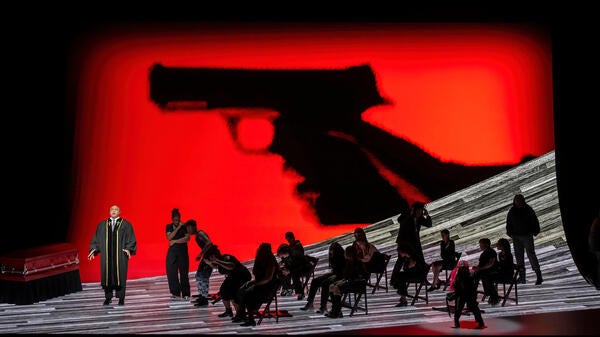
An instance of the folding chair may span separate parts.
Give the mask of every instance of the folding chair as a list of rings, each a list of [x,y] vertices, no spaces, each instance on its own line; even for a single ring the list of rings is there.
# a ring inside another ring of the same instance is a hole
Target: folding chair
[[[367,294],[366,288],[367,288],[367,280],[357,280],[351,282],[347,290],[342,292],[343,296],[341,300],[344,307],[351,309],[349,316],[351,316],[358,310],[364,310],[366,315],[368,315]],[[364,297],[364,308],[359,306],[360,300]]]
[[[524,270],[524,264],[514,264],[514,271],[513,275],[510,280],[504,279],[505,280],[497,279],[499,280],[494,280],[494,284],[498,290],[498,284],[502,284],[503,288],[502,294],[498,293],[499,298],[503,300],[501,306],[505,306],[507,300],[509,299],[514,300],[516,305],[518,305],[518,284],[517,280],[520,272]],[[514,298],[510,297],[510,294],[514,286],[515,296]],[[481,301],[484,301],[487,296],[481,291],[477,292],[484,294]],[[509,285],[507,290],[506,286],[507,283]]]
[[[278,305],[277,293],[280,286],[281,286],[281,282],[279,280],[274,286],[265,303],[263,310],[258,312],[257,317],[258,318],[257,325],[261,325],[262,320],[266,317],[270,318],[275,316],[277,324],[280,316]],[[275,304],[275,310],[274,312],[269,308],[274,300]]]
[[[306,255],[305,255],[311,266],[309,270],[306,274],[302,275],[301,278],[303,284],[303,288],[306,294],[307,293],[308,293],[310,285],[309,282],[312,279],[314,279],[314,272],[319,260],[320,259],[312,256]]]
[[[443,281],[444,287],[443,286],[443,291],[445,291],[450,285],[449,273],[448,272],[453,270],[460,259],[461,255],[462,257],[462,252],[455,252],[455,261],[451,268],[446,267],[442,266],[442,270],[446,271],[445,272],[445,281]]]
[[[388,279],[387,270],[389,262],[391,258],[392,257],[388,254],[383,253],[384,259],[384,265],[383,270],[379,271],[375,273],[376,277],[376,280],[374,285],[371,281],[371,277],[370,276],[366,285],[373,288],[372,293],[373,294],[375,293],[377,289],[385,289],[386,293],[388,292]],[[381,278],[385,276],[385,286],[380,285]]]
[[[425,288],[425,296],[420,295],[420,292],[423,287],[427,285],[428,281],[427,280],[427,276],[431,268],[431,264],[427,264],[426,270],[422,276],[418,278],[412,280],[408,280],[409,288],[411,283],[415,285],[415,294],[413,295],[408,294],[406,297],[409,297],[413,299],[410,305],[414,305],[417,300],[421,299],[425,300],[425,303],[428,304],[428,295],[427,288]]]
[[[503,294],[502,298],[503,298],[502,306],[504,306],[507,300],[510,299],[514,299],[515,303],[517,306],[518,304],[518,291],[517,287],[518,283],[518,275],[522,272],[523,272],[525,268],[523,264],[515,264],[515,272],[512,279],[508,289],[506,289],[506,283],[503,283]],[[513,286],[514,286],[514,290],[515,296],[516,297],[512,298],[509,297]]]

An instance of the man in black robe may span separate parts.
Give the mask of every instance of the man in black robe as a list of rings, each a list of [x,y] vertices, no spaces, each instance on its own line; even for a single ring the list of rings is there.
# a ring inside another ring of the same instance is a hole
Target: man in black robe
[[[132,224],[128,221],[120,217],[120,207],[116,205],[110,206],[110,217],[100,222],[91,241],[88,260],[93,260],[96,255],[101,254],[100,267],[101,285],[105,292],[105,300],[103,305],[109,305],[113,297],[113,292],[119,300],[118,305],[124,305],[125,292],[128,266],[128,262],[132,255],[135,255],[137,247],[136,240]]]

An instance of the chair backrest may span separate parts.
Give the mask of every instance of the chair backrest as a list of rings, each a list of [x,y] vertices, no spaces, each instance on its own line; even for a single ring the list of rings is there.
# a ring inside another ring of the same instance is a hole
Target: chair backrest
[[[272,284],[271,285],[272,287],[268,293],[267,297],[264,299],[263,303],[269,303],[278,296],[277,295],[279,289],[282,285],[283,284],[283,280],[279,277],[275,277]]]
[[[310,264],[310,268],[308,270],[307,275],[309,276],[313,274],[316,267],[318,263],[319,259],[319,258],[307,255],[305,255],[306,259]]]
[[[524,268],[524,264],[515,264],[514,267],[515,270],[518,271],[522,271]]]
[[[384,261],[387,268],[387,266],[391,258],[391,255],[385,253],[383,254],[384,256]]]
[[[462,252],[456,252],[454,253],[455,257],[455,260],[453,265],[451,266],[442,266],[442,270],[453,270],[456,266],[462,255]]]
[[[369,273],[373,273],[380,274],[384,273],[387,269],[388,264],[390,259],[391,259],[391,255],[385,253],[377,252],[373,256],[371,262],[371,263],[367,268]]]
[[[319,260],[319,258],[307,255],[305,255],[306,260],[307,260],[310,265],[307,270],[303,271],[301,275],[302,280],[303,288],[308,290],[309,288],[309,280],[310,280],[312,276],[314,279],[314,272]]]
[[[456,266],[462,255],[462,252],[455,252],[455,260],[453,268],[456,267]]]
[[[455,261],[457,262],[459,261],[461,256],[462,256],[462,252],[455,252]]]
[[[308,255],[305,255],[306,259],[312,264],[315,266],[316,266],[319,260],[319,258]]]
[[[429,273],[431,269],[431,264],[426,264],[425,272],[423,276],[425,282],[427,282],[427,276]]]

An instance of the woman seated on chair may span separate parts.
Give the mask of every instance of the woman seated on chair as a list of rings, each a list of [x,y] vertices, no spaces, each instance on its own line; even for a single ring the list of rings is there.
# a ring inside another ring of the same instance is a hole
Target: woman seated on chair
[[[400,296],[399,302],[396,307],[406,306],[407,304],[406,296],[408,295],[408,288],[409,282],[413,282],[422,277],[426,277],[425,273],[427,270],[427,265],[423,259],[419,258],[420,255],[416,254],[414,249],[408,242],[402,241],[398,244],[397,251],[398,249],[398,258],[396,262],[392,273],[390,282]]]
[[[357,252],[359,259],[364,263],[366,268],[369,273],[378,273],[382,272],[385,267],[385,262],[384,255],[380,252],[378,250],[375,245],[369,242],[363,229],[359,227],[354,230],[354,236],[355,240],[352,245],[354,246]]]
[[[495,246],[499,249],[498,256],[498,274],[496,280],[502,282],[510,283],[512,280],[515,266],[513,256],[511,252],[511,246],[509,241],[504,238],[500,238]]]
[[[440,248],[440,252],[441,260],[434,261],[431,265],[431,269],[433,273],[433,278],[431,286],[426,291],[432,291],[436,289],[439,289],[442,282],[439,278],[440,272],[444,269],[451,270],[455,267],[456,263],[456,256],[455,245],[454,240],[450,240],[449,229],[443,229],[440,233],[442,238],[439,242]]]
[[[300,309],[306,311],[307,310],[313,308],[313,303],[317,290],[321,289],[321,294],[320,307],[317,311],[317,313],[325,313],[327,306],[327,301],[329,297],[329,286],[336,281],[343,278],[343,272],[345,264],[345,252],[343,247],[336,241],[335,241],[330,244],[329,249],[328,260],[330,271],[313,279],[311,283],[306,305]]]
[[[241,326],[255,326],[254,314],[258,312],[261,304],[267,302],[270,296],[280,286],[279,273],[279,267],[271,247],[271,243],[261,243],[257,250],[253,267],[252,272],[254,279],[247,282],[241,286],[237,293],[237,298],[240,309],[233,318],[232,321],[237,323],[242,322]]]
[[[366,285],[366,281],[368,274],[365,264],[359,259],[355,246],[349,246],[345,248],[345,264],[342,279],[336,281],[329,286],[329,291],[332,301],[332,306],[331,311],[325,313],[325,316],[332,318],[339,318],[343,317],[341,309],[342,302],[341,301],[342,294],[347,292],[354,287],[362,283]]]

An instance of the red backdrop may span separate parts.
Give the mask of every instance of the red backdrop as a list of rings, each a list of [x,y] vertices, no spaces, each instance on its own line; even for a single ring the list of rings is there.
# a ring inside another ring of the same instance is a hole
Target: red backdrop
[[[80,248],[82,282],[99,281],[99,261],[84,261],[96,224],[109,215],[110,204],[121,205],[122,216],[134,224],[139,251],[130,263],[129,278],[163,275],[168,244],[164,234],[173,207],[179,208],[184,221],[193,218],[225,252],[234,254],[242,260],[252,258],[260,242],[271,242],[274,248],[284,241],[284,233],[290,229],[305,245],[347,232],[362,224],[323,226],[294,192],[295,185],[303,178],[283,170],[283,159],[275,154],[252,155],[237,150],[222,116],[217,113],[165,113],[149,100],[148,72],[151,65],[158,62],[166,66],[309,69],[340,68],[369,63],[375,72],[380,92],[392,103],[365,111],[363,120],[411,142],[441,160],[466,164],[515,164],[526,154],[541,155],[554,149],[552,98],[551,45],[548,33],[534,27],[504,24],[257,24],[206,23],[168,27],[164,25],[107,26],[81,36],[71,48],[70,77],[78,91],[69,93],[76,103],[73,182],[74,200],[68,239]],[[269,125],[254,120],[241,125],[240,140],[250,147],[268,145],[272,132]],[[190,241],[191,272],[197,267],[194,258],[200,249]]]

